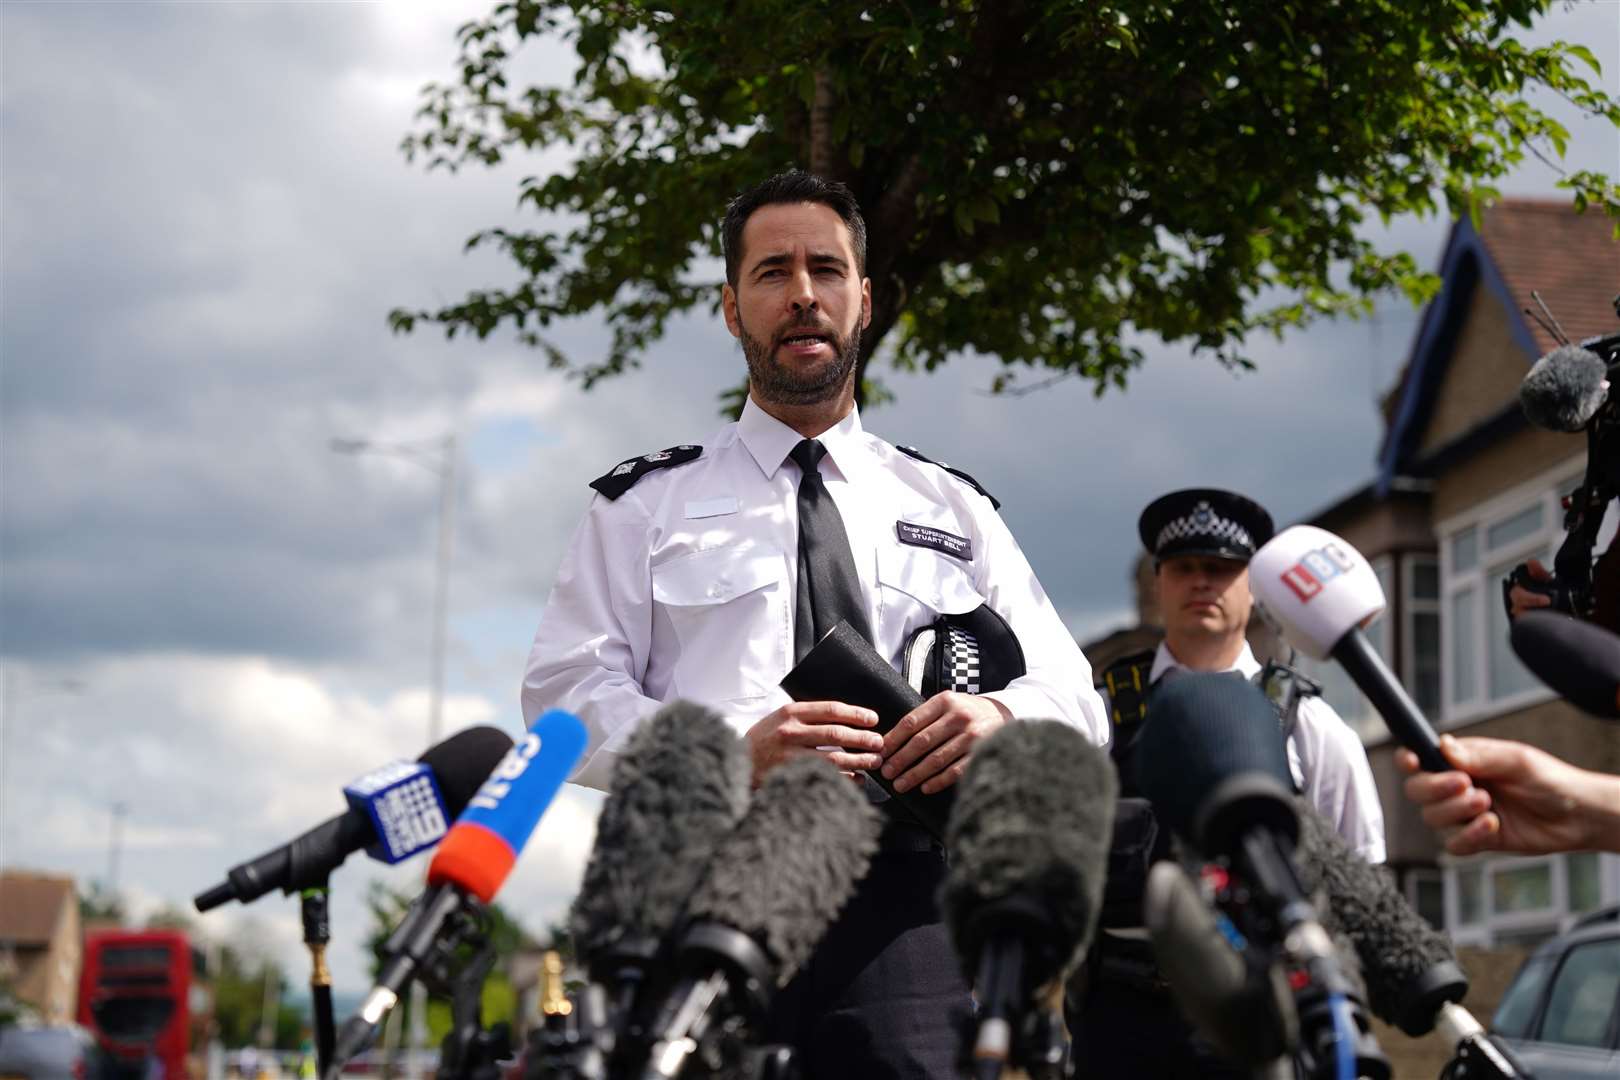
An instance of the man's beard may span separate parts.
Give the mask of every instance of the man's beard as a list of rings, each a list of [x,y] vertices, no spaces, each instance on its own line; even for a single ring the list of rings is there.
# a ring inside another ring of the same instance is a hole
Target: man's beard
[[[768,342],[758,340],[739,322],[739,337],[748,367],[750,386],[762,402],[793,406],[819,404],[836,398],[843,390],[856,365],[860,348],[861,329],[858,322],[846,339],[808,313],[783,328]],[[783,339],[807,330],[825,334],[834,353],[833,359],[821,368],[800,372],[777,360],[776,352]]]

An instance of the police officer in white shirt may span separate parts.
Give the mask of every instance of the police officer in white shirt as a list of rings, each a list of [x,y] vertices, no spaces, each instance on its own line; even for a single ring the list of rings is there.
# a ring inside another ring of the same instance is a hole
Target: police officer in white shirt
[[[614,758],[638,723],[672,697],[690,698],[721,710],[749,743],[756,785],[772,767],[793,756],[819,752],[844,771],[881,769],[898,790],[931,794],[956,784],[976,744],[1013,718],[1058,718],[1103,743],[1108,725],[1087,664],[986,493],[970,477],[865,433],[854,403],[855,361],[872,313],[863,221],[849,189],[800,171],[772,177],[731,202],[722,228],[727,278],[722,297],[725,324],[741,345],[749,370],[749,394],[739,420],[706,441],[626,460],[590,485],[598,491],[567,551],[534,641],[522,695],[526,720],[548,706],[566,708],[583,717],[591,738],[576,782],[605,789]],[[934,903],[944,864],[938,843],[893,824],[865,882],[801,974],[778,998],[773,1035],[796,1046],[805,1078],[953,1077],[957,1038],[950,1013],[967,1007],[968,995]],[[827,611],[845,617],[896,667],[912,635],[942,618],[982,610],[1010,629],[1022,654],[1024,671],[1001,689],[980,694],[941,690],[881,737],[875,713],[838,702],[791,702],[777,684],[827,624]]]
[[[1295,786],[1353,848],[1373,864],[1385,860],[1381,805],[1363,745],[1355,733],[1305,679],[1279,664],[1262,669],[1245,638],[1254,603],[1248,587],[1248,560],[1274,534],[1270,514],[1246,496],[1218,489],[1190,489],[1169,493],[1150,504],[1139,518],[1139,535],[1155,561],[1155,589],[1166,637],[1155,650],[1121,658],[1101,674],[1114,732],[1110,751],[1121,769],[1123,794],[1133,797],[1131,760],[1140,723],[1149,722],[1146,692],[1172,669],[1233,674],[1262,684],[1277,707]],[[1151,822],[1132,828],[1139,809],[1122,799],[1104,916],[1090,966],[1092,985],[1074,1020],[1077,1060],[1087,1061],[1090,1075],[1102,1078],[1119,1076],[1212,1077],[1241,1075],[1215,1059],[1175,1014],[1140,928],[1140,888],[1148,860],[1168,850]],[[1114,881],[1115,868],[1131,866],[1130,881]],[[1123,856],[1132,842],[1141,842],[1140,860]]]
[[[1248,587],[1248,560],[1274,533],[1270,516],[1262,507],[1241,495],[1215,489],[1190,489],[1165,495],[1143,510],[1138,530],[1155,559],[1157,596],[1166,634],[1153,657],[1148,681],[1155,684],[1171,667],[1201,672],[1231,671],[1253,681],[1263,671],[1245,638],[1254,602]],[[1294,716],[1283,716],[1290,767],[1301,793],[1355,851],[1374,864],[1384,862],[1385,844],[1381,805],[1363,745],[1357,735],[1319,695],[1299,696]]]

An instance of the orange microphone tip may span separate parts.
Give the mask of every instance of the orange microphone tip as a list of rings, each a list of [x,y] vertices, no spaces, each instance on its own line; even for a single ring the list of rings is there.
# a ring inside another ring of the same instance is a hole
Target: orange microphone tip
[[[429,866],[427,878],[430,885],[449,884],[456,885],[485,903],[491,902],[515,863],[516,854],[499,834],[480,824],[464,821],[455,824],[440,845]]]

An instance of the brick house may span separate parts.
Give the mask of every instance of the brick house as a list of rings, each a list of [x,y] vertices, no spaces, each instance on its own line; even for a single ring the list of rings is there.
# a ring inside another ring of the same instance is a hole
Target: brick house
[[[1441,260],[1442,289],[1425,312],[1402,374],[1385,401],[1386,431],[1373,482],[1308,519],[1346,538],[1370,559],[1382,580],[1390,606],[1372,634],[1386,660],[1440,731],[1523,740],[1590,769],[1620,773],[1620,727],[1586,716],[1562,701],[1519,664],[1508,645],[1500,581],[1514,565],[1536,556],[1549,565],[1563,535],[1561,499],[1584,477],[1586,439],[1532,428],[1518,407],[1517,389],[1530,365],[1559,342],[1525,311],[1536,290],[1572,341],[1620,331],[1611,299],[1620,288],[1620,250],[1611,222],[1552,201],[1507,199],[1485,212],[1478,230],[1467,219],[1454,225]],[[1580,912],[1620,900],[1620,856],[1586,853],[1535,858],[1447,856],[1401,793],[1391,742],[1381,722],[1336,667],[1317,667],[1331,700],[1364,737],[1382,797],[1390,859],[1410,897],[1460,944],[1527,947],[1567,927]],[[1601,552],[1615,529],[1611,520],[1598,544]]]
[[[55,1025],[74,1020],[82,949],[82,938],[76,889],[72,879],[10,870],[0,873],[0,966],[16,998],[36,1010],[43,1021]]]

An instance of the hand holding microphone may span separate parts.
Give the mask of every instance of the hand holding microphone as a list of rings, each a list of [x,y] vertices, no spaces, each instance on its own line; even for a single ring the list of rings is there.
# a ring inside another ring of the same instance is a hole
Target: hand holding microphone
[[[1421,808],[1424,822],[1444,835],[1447,850],[1457,856],[1487,851],[1535,854],[1585,850],[1620,851],[1620,777],[1582,770],[1530,745],[1491,738],[1442,736],[1442,748],[1455,768],[1448,772],[1411,775],[1405,783],[1405,797]],[[1397,753],[1396,762],[1407,773],[1417,773],[1416,759],[1404,751]]]
[[[1367,560],[1352,546],[1328,531],[1302,524],[1282,531],[1256,553],[1249,566],[1251,592],[1281,625],[1287,641],[1315,660],[1336,659],[1381,715],[1395,739],[1415,754],[1425,770],[1440,773],[1451,768],[1440,751],[1436,732],[1362,632],[1362,626],[1383,612],[1386,602],[1376,576]]]

